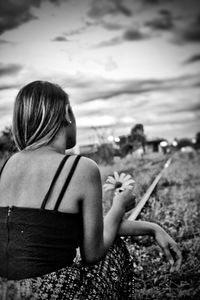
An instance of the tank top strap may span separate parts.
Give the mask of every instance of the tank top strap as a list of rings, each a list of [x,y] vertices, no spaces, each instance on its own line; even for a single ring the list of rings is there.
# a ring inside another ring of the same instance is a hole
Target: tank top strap
[[[57,211],[60,204],[67,188],[73,175],[77,165],[81,157],[80,155],[79,156],[78,154],[74,160],[73,164],[70,171],[62,188],[55,205],[54,210]]]
[[[52,181],[48,190],[43,200],[41,207],[41,209],[45,209],[46,204],[51,193],[55,183],[62,170],[65,163],[66,162],[70,155],[66,155],[61,161],[57,169]]]
[[[0,170],[0,177],[6,164],[10,157],[8,157],[3,164]]]

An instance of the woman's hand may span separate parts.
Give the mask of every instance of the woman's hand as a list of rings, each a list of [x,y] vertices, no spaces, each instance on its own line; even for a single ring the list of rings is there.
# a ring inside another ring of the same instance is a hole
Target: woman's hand
[[[128,189],[120,190],[119,188],[119,190],[115,195],[113,199],[113,205],[121,207],[124,211],[125,212],[127,212],[135,207],[135,201],[136,197],[134,193],[133,195],[133,189]]]
[[[161,248],[165,254],[171,265],[171,269],[170,270],[171,272],[176,271],[178,271],[181,265],[182,261],[182,255],[180,250],[177,244],[167,233],[164,229],[159,226],[158,225],[158,229],[156,229],[155,234],[155,239],[158,244]]]

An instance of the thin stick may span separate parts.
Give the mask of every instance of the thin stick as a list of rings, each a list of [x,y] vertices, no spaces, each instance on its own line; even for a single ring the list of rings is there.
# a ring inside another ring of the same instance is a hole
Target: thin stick
[[[163,174],[166,168],[168,168],[172,160],[172,158],[170,157],[165,164],[163,168],[160,172],[156,177],[140,201],[137,205],[133,210],[131,214],[128,218],[128,220],[136,220],[136,219],[140,213],[142,209],[151,195],[156,186]]]

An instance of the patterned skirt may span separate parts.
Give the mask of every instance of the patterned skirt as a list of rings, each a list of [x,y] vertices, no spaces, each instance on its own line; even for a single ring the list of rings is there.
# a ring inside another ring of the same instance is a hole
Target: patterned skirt
[[[105,300],[121,300],[134,299],[134,285],[133,262],[125,243],[121,238],[117,238],[115,242],[106,255],[100,262],[91,265],[83,264],[80,260],[69,267],[63,268],[57,271],[39,277],[20,280],[6,280],[0,277],[0,300],[34,300],[38,299],[59,300],[63,299],[86,300],[92,299]]]

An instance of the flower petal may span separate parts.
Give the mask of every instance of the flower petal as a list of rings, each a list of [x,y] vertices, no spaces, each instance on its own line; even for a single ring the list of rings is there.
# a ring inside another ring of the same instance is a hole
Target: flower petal
[[[136,182],[132,179],[131,179],[129,180],[128,180],[124,182],[123,181],[123,185],[132,185],[130,184],[134,185],[135,183]]]
[[[131,190],[132,190],[133,187],[130,185],[129,185],[124,188]]]
[[[119,178],[122,183],[126,175],[125,173],[121,173],[119,177]]]
[[[110,186],[114,187],[115,186],[111,183],[105,183],[104,186]]]
[[[123,181],[125,181],[133,178],[132,177],[132,176],[128,174],[124,177]]]
[[[103,189],[105,193],[106,192],[113,190],[112,188],[105,188]]]
[[[104,192],[112,191],[114,189],[112,188],[104,188]]]
[[[123,185],[122,188],[127,189],[133,190],[134,187],[131,185]]]
[[[114,178],[117,180],[115,181],[120,181],[119,178],[120,178],[118,172],[115,171],[114,174]]]
[[[108,182],[115,184],[116,182],[115,178],[112,176],[108,176],[107,180],[105,181]]]
[[[112,184],[104,184],[103,187],[104,191],[113,190],[114,189],[114,185]]]

